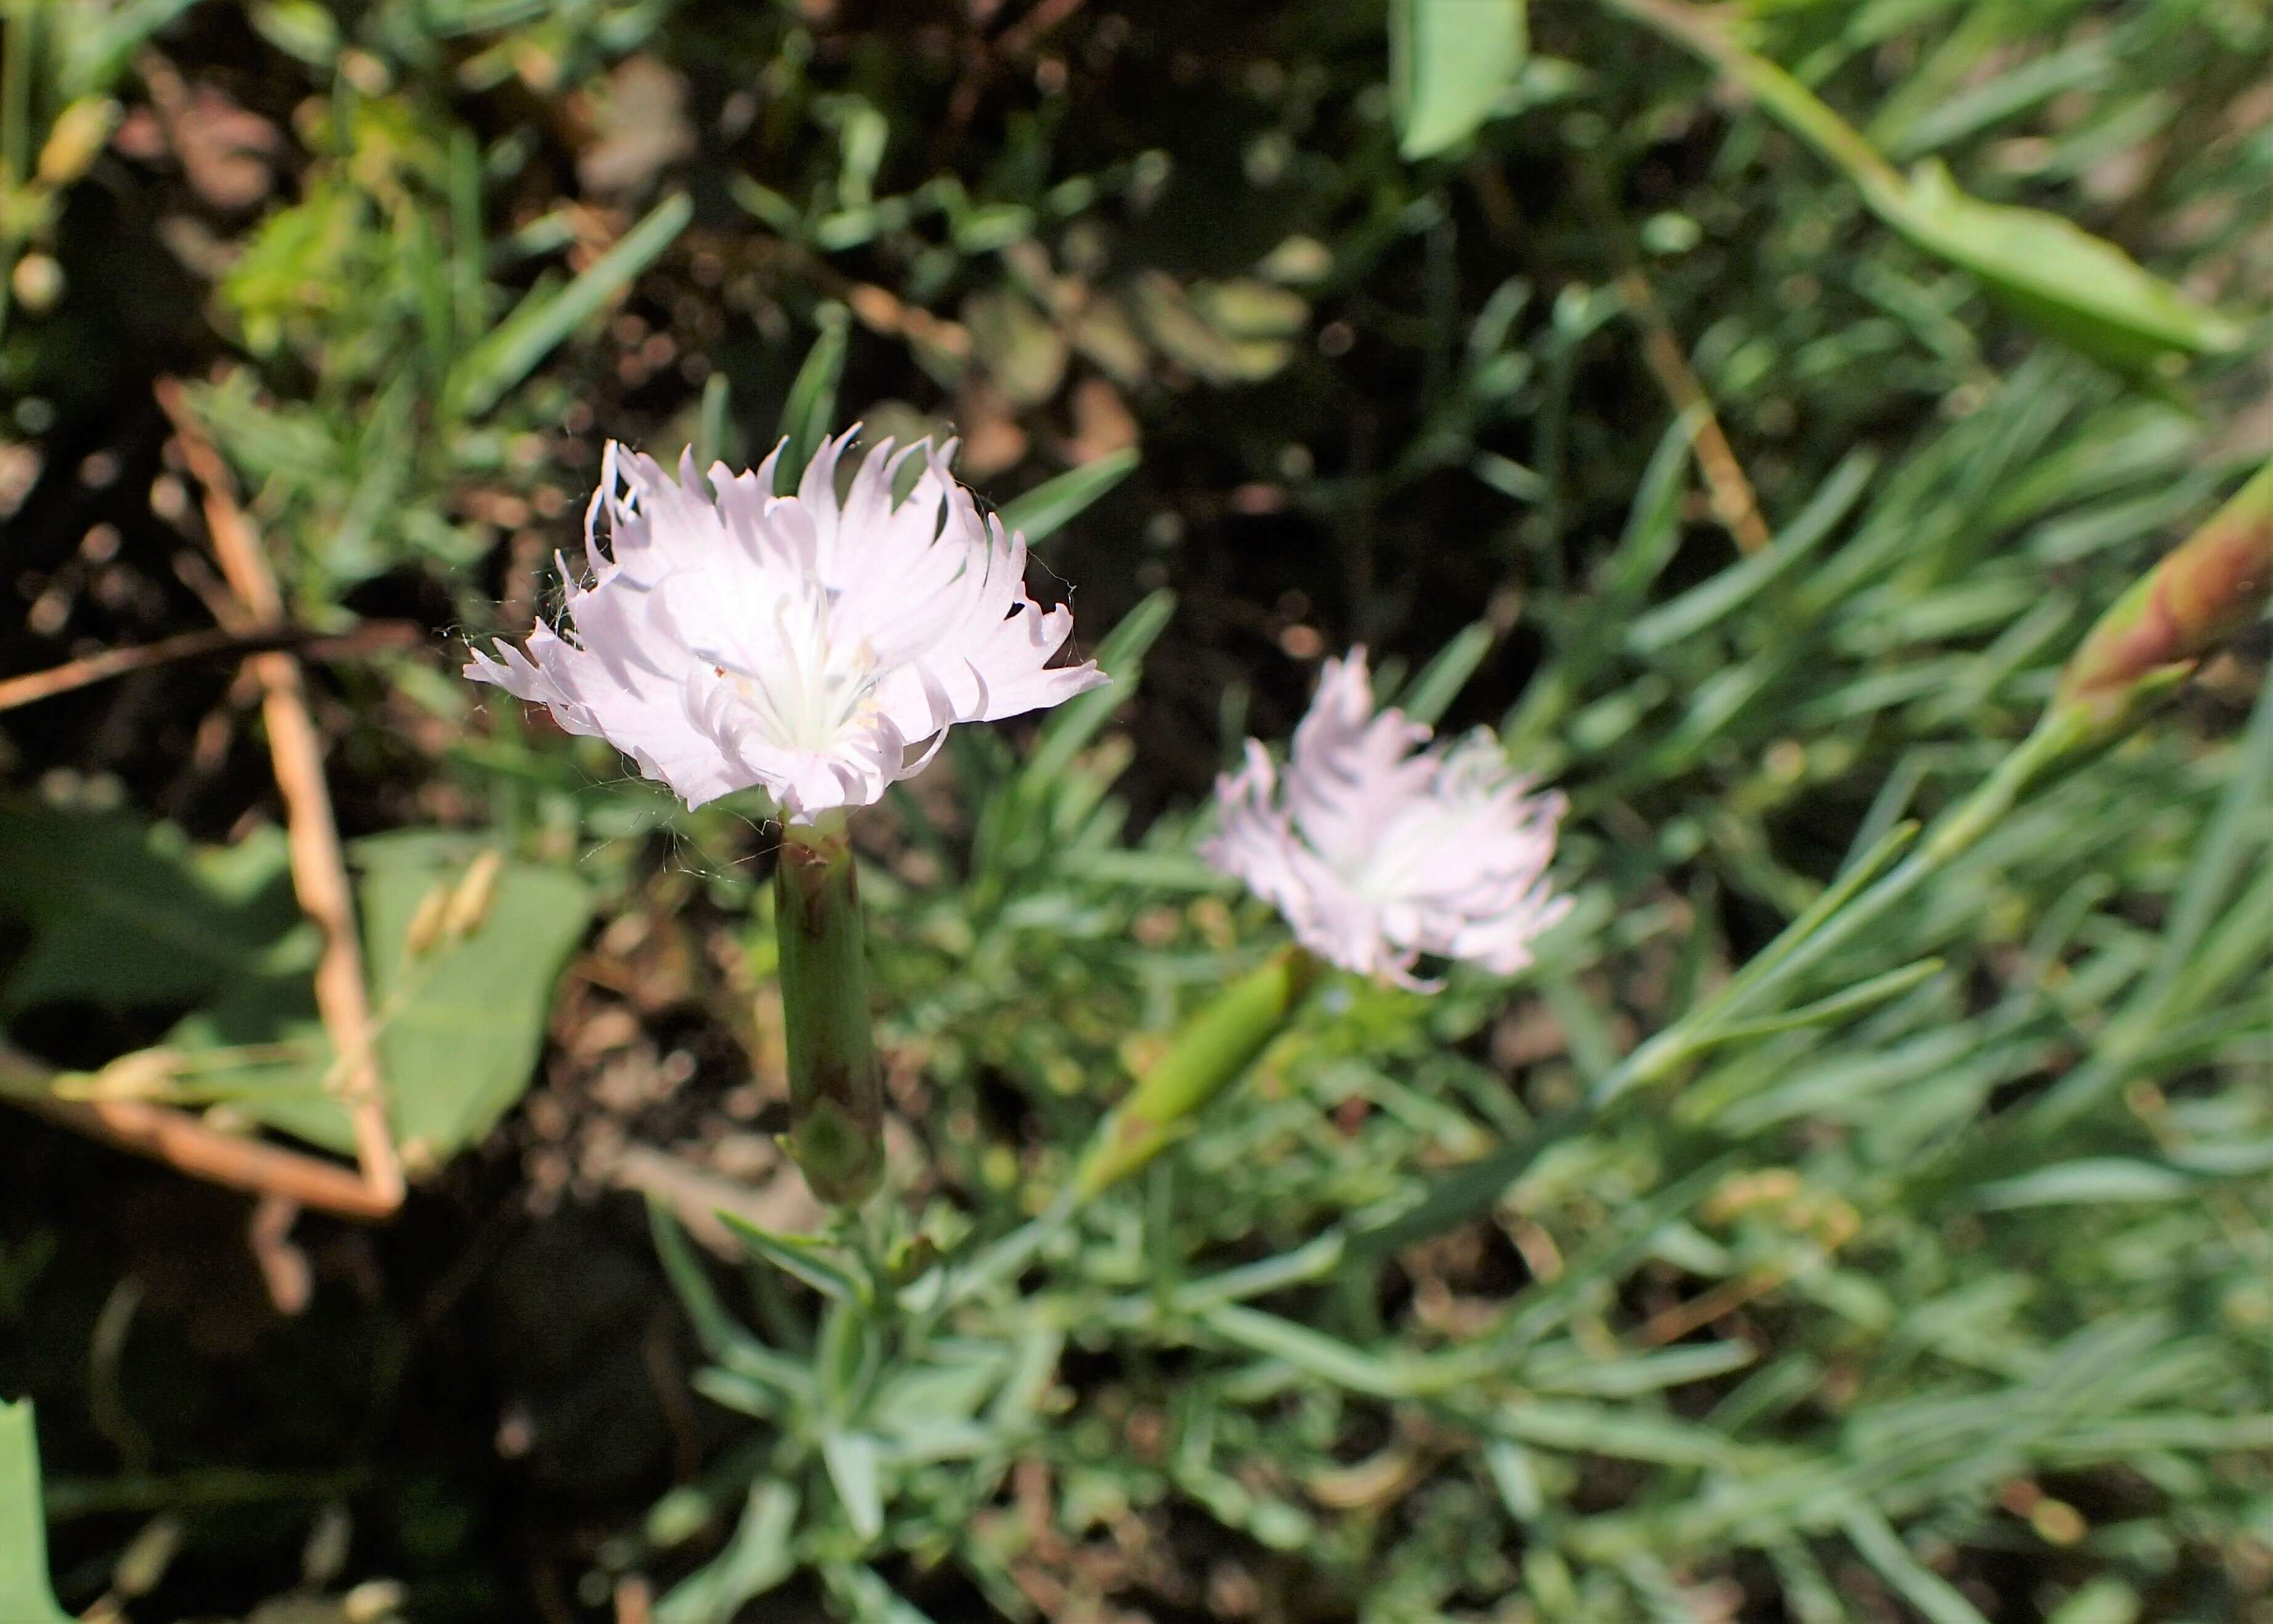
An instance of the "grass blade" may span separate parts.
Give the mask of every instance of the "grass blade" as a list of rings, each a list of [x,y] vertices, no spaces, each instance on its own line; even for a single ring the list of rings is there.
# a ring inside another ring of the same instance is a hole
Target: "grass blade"
[[[456,417],[481,417],[524,379],[568,335],[646,270],[672,244],[693,218],[694,206],[687,195],[679,194],[665,199],[589,267],[565,285],[532,293],[467,354],[449,380],[448,396]]]
[[[1048,480],[1002,506],[999,514],[1006,528],[1024,536],[1030,547],[1049,538],[1124,480],[1140,464],[1141,455],[1135,448],[1128,448],[1102,455]]]

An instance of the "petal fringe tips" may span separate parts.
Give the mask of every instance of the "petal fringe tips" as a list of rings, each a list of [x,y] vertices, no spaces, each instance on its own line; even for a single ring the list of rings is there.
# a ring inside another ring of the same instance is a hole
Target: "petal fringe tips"
[[[792,823],[877,801],[891,783],[921,771],[950,726],[1048,708],[1107,680],[1092,663],[1050,667],[1073,628],[1069,608],[1042,611],[1024,590],[1024,541],[979,508],[948,470],[953,447],[877,445],[861,462],[840,501],[836,470],[858,429],[821,447],[791,497],[773,495],[777,452],[749,473],[712,465],[707,491],[689,454],[674,480],[655,460],[610,443],[586,522],[591,579],[580,585],[560,560],[566,592],[565,624],[534,626],[522,647],[474,652],[464,673],[545,706],[567,732],[605,738],[693,807],[743,788],[763,786]],[[892,498],[905,463],[923,459],[905,498]]]
[[[1364,650],[1326,663],[1312,708],[1296,730],[1283,781],[1259,741],[1249,740],[1244,768],[1218,780],[1219,830],[1202,847],[1202,856],[1279,908],[1303,947],[1344,968],[1428,989],[1413,973],[1422,954],[1444,955],[1507,975],[1531,963],[1530,944],[1569,910],[1570,898],[1555,894],[1545,879],[1564,803],[1559,794],[1533,794],[1488,732],[1428,749],[1432,730],[1392,708],[1375,712]]]

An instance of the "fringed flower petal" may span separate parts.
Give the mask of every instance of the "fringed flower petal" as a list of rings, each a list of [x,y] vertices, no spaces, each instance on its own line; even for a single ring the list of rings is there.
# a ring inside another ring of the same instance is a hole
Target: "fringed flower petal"
[[[1430,748],[1431,730],[1392,708],[1376,711],[1363,650],[1326,664],[1312,708],[1296,731],[1283,781],[1259,742],[1249,740],[1244,766],[1218,781],[1218,831],[1202,846],[1203,856],[1277,907],[1306,949],[1347,969],[1426,989],[1415,970],[1424,954],[1461,959],[1507,975],[1530,963],[1532,942],[1568,912],[1570,899],[1553,891],[1546,878],[1564,803],[1559,795],[1533,793],[1489,733]]]
[[[589,578],[567,583],[563,626],[535,625],[521,646],[474,652],[464,673],[546,706],[566,730],[605,738],[693,807],[749,786],[764,788],[791,822],[878,801],[890,784],[922,770],[949,726],[1053,706],[1106,680],[1092,663],[1052,665],[1073,629],[1069,610],[1042,611],[1024,586],[1024,543],[979,508],[948,470],[953,446],[874,447],[838,493],[837,470],[858,429],[820,447],[792,497],[774,496],[775,457],[746,473],[714,464],[705,477],[687,457],[675,477],[652,459],[610,443],[586,521]],[[923,459],[909,485],[906,464]]]

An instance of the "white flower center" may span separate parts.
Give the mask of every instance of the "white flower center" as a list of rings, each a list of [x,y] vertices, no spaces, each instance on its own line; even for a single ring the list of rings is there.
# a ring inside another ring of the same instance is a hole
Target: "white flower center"
[[[1457,810],[1434,800],[1413,804],[1392,813],[1373,845],[1354,861],[1341,866],[1342,876],[1358,896],[1377,907],[1409,898],[1417,891],[1425,890],[1444,862],[1473,832]]]
[[[751,669],[716,668],[765,741],[783,749],[816,754],[829,751],[850,728],[870,720],[875,710],[874,695],[881,676],[874,645],[866,635],[855,641],[830,637],[829,610],[834,593],[814,580],[801,597],[784,596],[776,602],[774,619],[776,634]]]

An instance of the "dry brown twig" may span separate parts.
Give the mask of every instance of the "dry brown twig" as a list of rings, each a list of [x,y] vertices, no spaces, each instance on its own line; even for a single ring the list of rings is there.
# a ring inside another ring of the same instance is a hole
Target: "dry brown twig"
[[[372,1221],[391,1215],[400,1199],[381,1200],[356,1169],[256,1139],[212,1127],[189,1113],[139,1100],[79,1101],[56,1098],[34,1089],[8,1092],[6,1098],[59,1124],[123,1149],[162,1162],[194,1177],[258,1195],[273,1195],[347,1218]],[[37,1076],[28,1066],[18,1065],[23,1076]]]
[[[247,1229],[247,1241],[275,1307],[284,1315],[296,1316],[304,1311],[312,1294],[313,1274],[307,1255],[289,1238],[301,1210],[300,1204],[289,1197],[272,1192],[263,1194],[257,1202]]]
[[[1643,1347],[1656,1348],[1676,1342],[1737,1311],[1783,1284],[1789,1276],[1786,1272],[1764,1267],[1750,1270],[1721,1282],[1698,1297],[1676,1304],[1654,1315],[1638,1330],[1635,1340]]]
[[[364,1182],[390,1208],[401,1205],[405,1187],[372,1043],[371,1018],[350,886],[323,770],[321,740],[310,716],[299,664],[290,652],[278,650],[254,656],[250,665],[264,688],[263,710],[277,783],[285,804],[289,856],[296,894],[325,940],[313,978],[319,1011],[341,1066],[342,1099],[350,1114]],[[249,520],[235,500],[231,474],[198,421],[178,381],[166,377],[154,385],[158,402],[171,421],[190,471],[200,485],[209,538],[222,572],[256,626],[280,627],[286,620],[281,591]]]
[[[1713,511],[1746,555],[1768,546],[1772,535],[1760,514],[1755,493],[1719,422],[1709,398],[1687,360],[1646,278],[1636,269],[1621,275],[1617,285],[1627,307],[1641,326],[1645,361],[1678,411],[1691,415],[1695,424],[1692,439],[1700,470],[1706,481]]]
[[[323,771],[321,740],[308,710],[299,663],[287,647],[254,653],[247,665],[259,683],[275,775],[286,811],[288,854],[296,897],[324,939],[313,983],[319,1011],[339,1063],[341,1097],[354,1126],[358,1165],[354,1172],[324,1159],[212,1126],[188,1113],[139,1100],[59,1100],[36,1088],[7,1090],[8,1095],[52,1120],[206,1179],[270,1198],[260,1211],[260,1237],[273,1248],[282,1245],[295,1207],[311,1207],[351,1218],[380,1220],[400,1208],[406,1189],[372,1043],[373,1028],[351,890]],[[224,629],[255,643],[288,634],[281,591],[246,515],[236,503],[228,469],[199,423],[178,381],[169,378],[154,386],[158,402],[172,422],[190,471],[202,487],[204,512],[214,554],[238,604]],[[36,1081],[43,1069],[9,1056],[11,1069]]]
[[[997,67],[1030,51],[1041,39],[1070,19],[1083,5],[1085,0],[1041,0],[1039,4],[990,43],[974,34],[962,70],[951,92],[947,117],[942,123],[934,156],[941,161],[975,117],[987,80]]]
[[[285,650],[319,659],[413,646],[424,637],[419,628],[407,622],[368,622],[343,634],[326,634],[304,627],[287,626],[272,628],[215,628],[184,633],[146,643],[101,650],[40,671],[0,680],[0,712],[109,680],[176,663]]]

